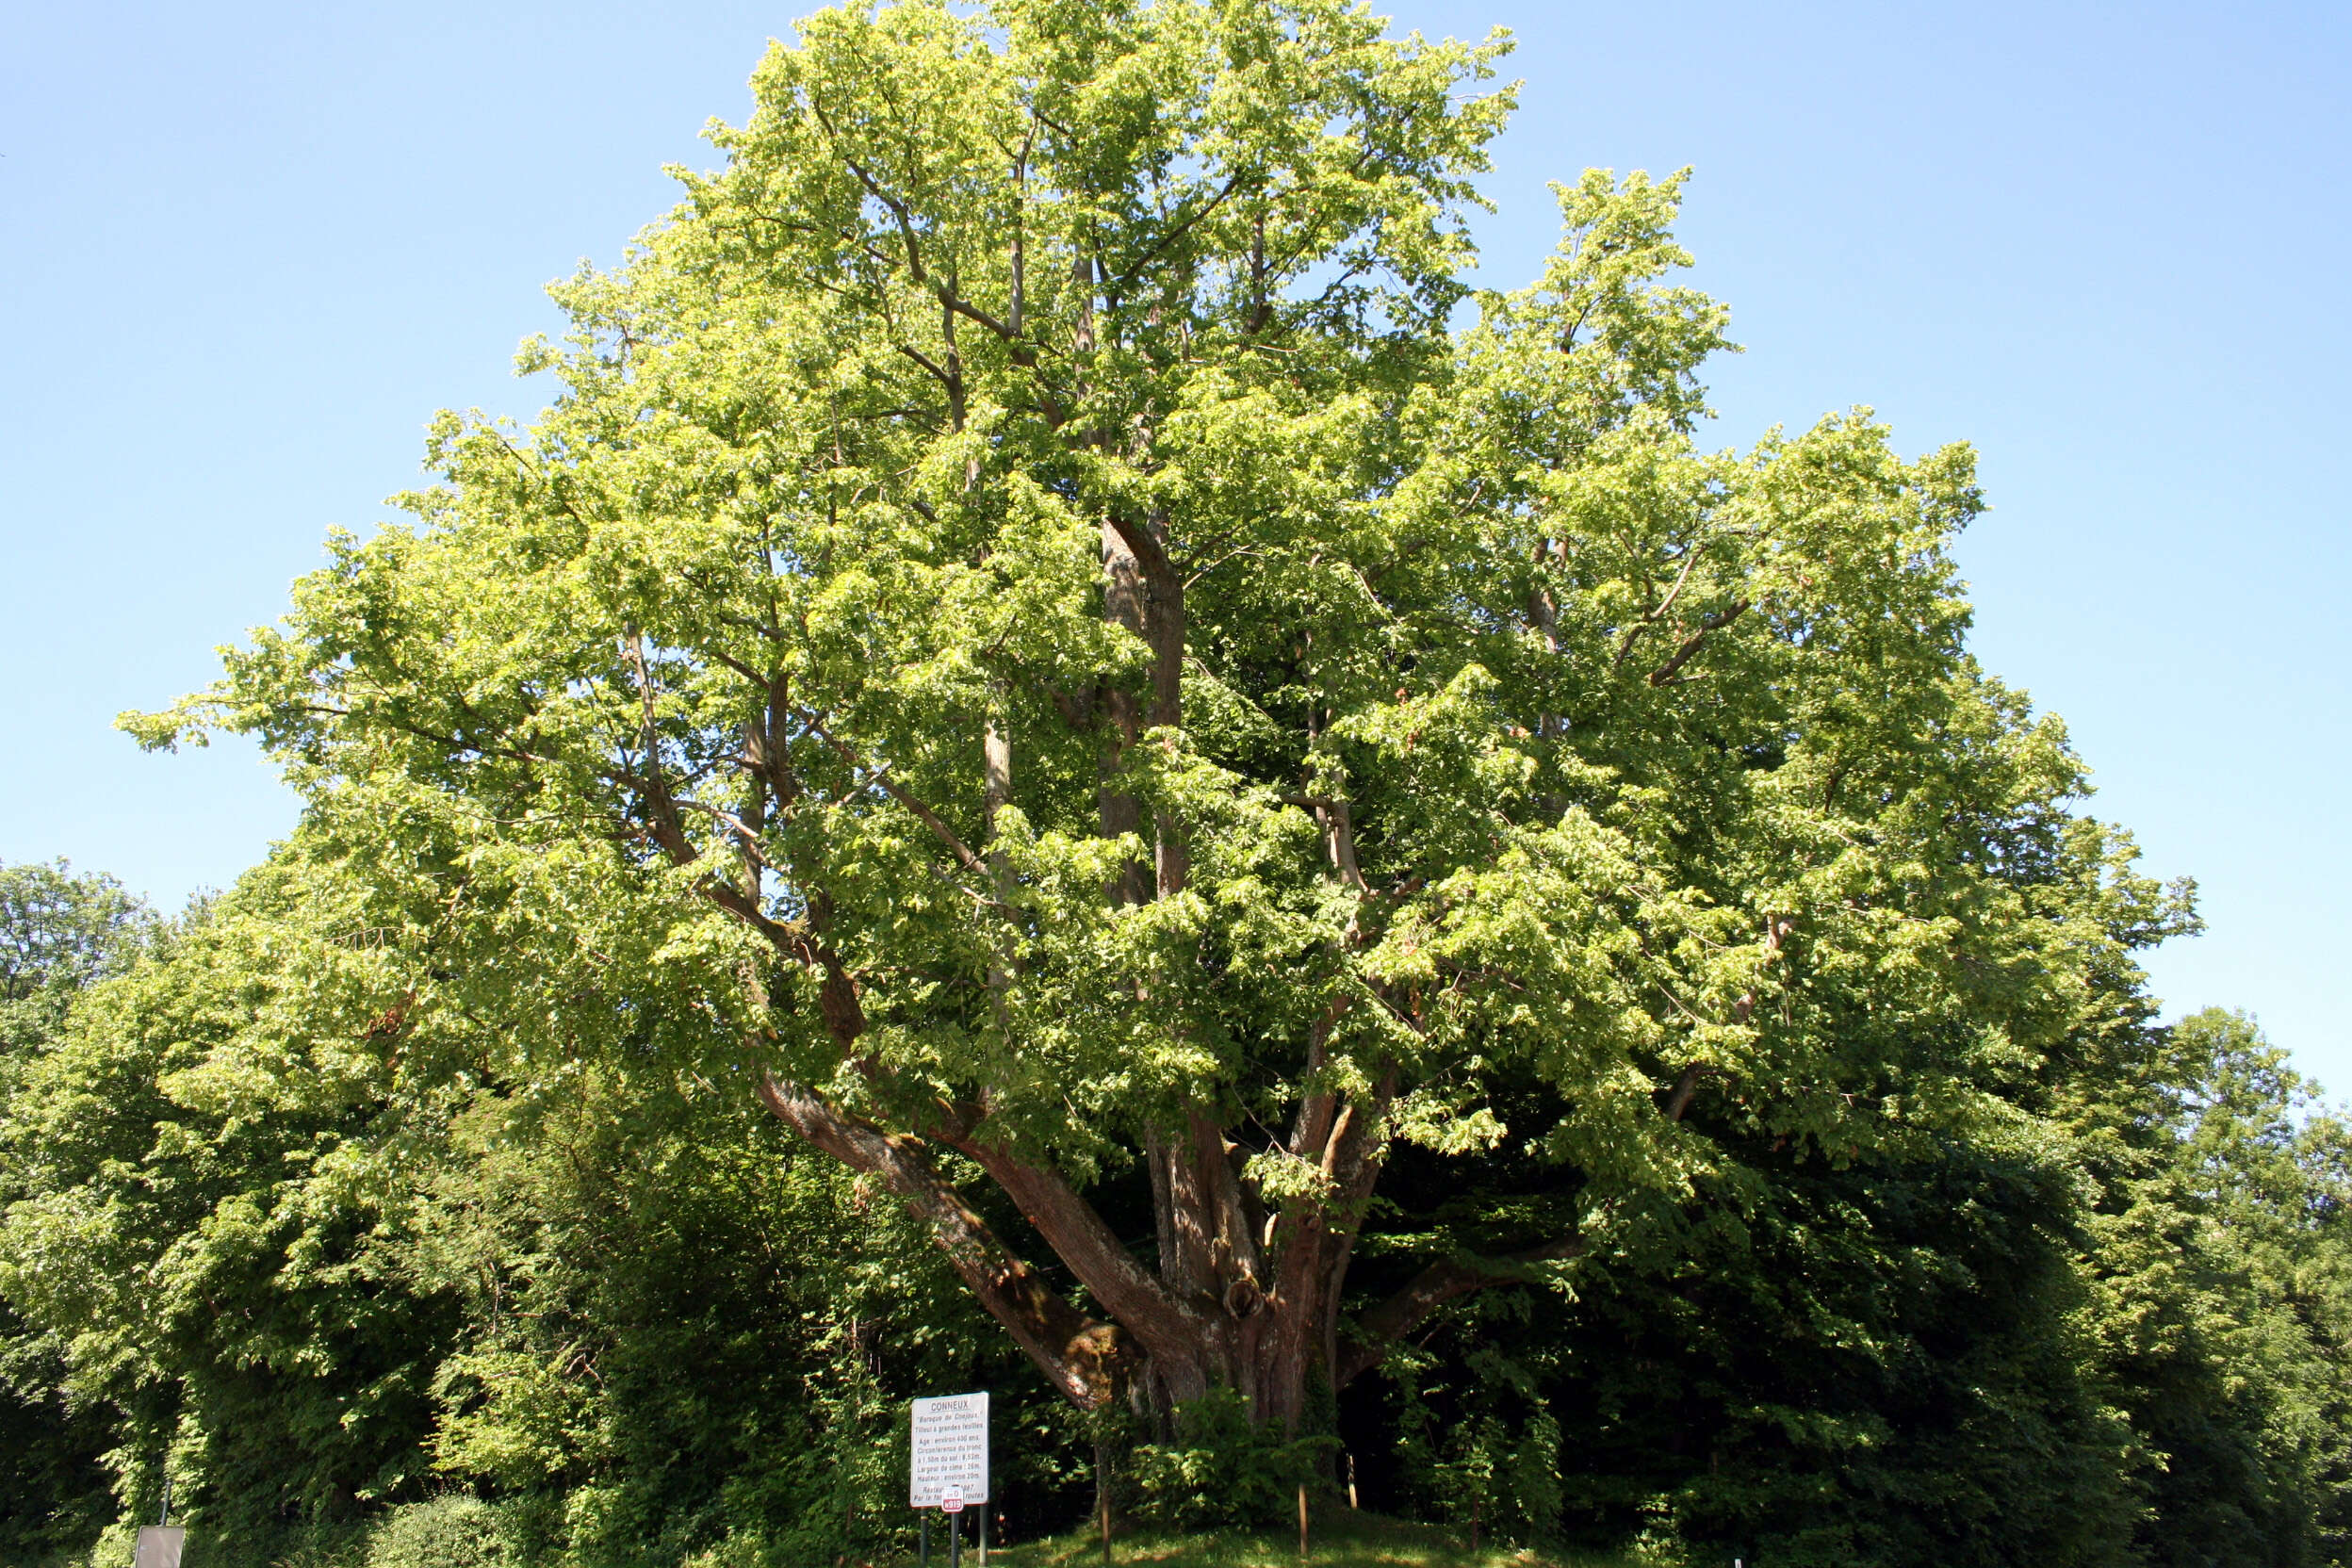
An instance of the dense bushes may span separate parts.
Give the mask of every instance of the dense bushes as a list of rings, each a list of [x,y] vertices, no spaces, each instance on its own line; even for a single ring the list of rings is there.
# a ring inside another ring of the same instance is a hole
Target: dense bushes
[[[889,1549],[906,1530],[889,1459],[907,1392],[991,1384],[1016,1430],[1040,1397],[900,1212],[791,1146],[783,1129],[687,1076],[589,1070],[517,1085],[461,1068],[416,1086],[400,1079],[397,1020],[346,1007],[345,972],[368,948],[331,937],[353,911],[283,865],[165,931],[122,977],[92,989],[70,1022],[17,1050],[0,1174],[8,1202],[0,1287],[23,1321],[5,1342],[15,1396],[0,1561],[61,1560],[113,1518],[152,1518],[162,1466],[209,1561],[266,1561],[298,1550],[345,1557],[380,1514],[373,1553],[421,1553],[436,1529],[493,1540],[472,1496],[498,1501],[501,1551],[588,1562],[669,1562],[733,1536],[808,1560]],[[1011,1478],[1042,1501],[1059,1482],[1012,1450]]]
[[[1320,1481],[1338,1440],[1321,1433],[1292,1437],[1276,1427],[1253,1422],[1243,1399],[1231,1390],[1212,1390],[1207,1396],[1176,1407],[1171,1429],[1157,1440],[1134,1446],[1132,1471],[1142,1518],[1177,1530],[1226,1524],[1266,1525],[1282,1519],[1291,1510],[1298,1486]]]
[[[1642,1534],[1768,1562],[2274,1564],[2344,1561],[2352,1347],[2347,1322],[2344,1132],[2244,1016],[2210,1011],[2143,1037],[2135,1072],[2050,1096],[2053,1116],[2007,1141],[1940,1142],[1918,1162],[1788,1163],[1770,1187],[1701,1212],[1653,1217],[1675,1240],[1578,1275],[1572,1295],[1527,1290],[1480,1298],[1344,1413],[1351,1446],[1382,1501],[1527,1535],[1613,1542]]]
[[[498,1510],[470,1495],[454,1494],[389,1509],[368,1537],[365,1568],[500,1568],[516,1560],[509,1542],[509,1526]]]

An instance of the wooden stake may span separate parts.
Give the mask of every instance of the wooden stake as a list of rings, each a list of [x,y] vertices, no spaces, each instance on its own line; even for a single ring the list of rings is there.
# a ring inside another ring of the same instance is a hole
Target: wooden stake
[[[1298,1513],[1299,1543],[1299,1555],[1303,1563],[1309,1554],[1309,1509],[1306,1484],[1301,1482],[1298,1489]]]
[[[1107,1464],[1106,1445],[1096,1444],[1096,1458],[1098,1510],[1103,1560],[1107,1568],[1113,1559],[1109,1493],[1107,1481]]]

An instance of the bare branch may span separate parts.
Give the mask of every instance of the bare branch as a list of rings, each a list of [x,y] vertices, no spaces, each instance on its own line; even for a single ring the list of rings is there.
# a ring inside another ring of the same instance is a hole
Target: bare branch
[[[1127,287],[1152,260],[1198,223],[1218,208],[1240,187],[1242,175],[1237,172],[1215,196],[1168,230],[1115,279],[1104,283],[1105,292],[1114,296],[1122,295]]]
[[[1682,593],[1702,552],[1699,543],[1694,540],[1686,548],[1681,569],[1670,590],[1659,602],[1626,631],[1612,661],[1612,667],[1622,665],[1629,656],[1641,633],[1669,613]]]
[[[1652,687],[1661,687],[1668,683],[1690,659],[1697,652],[1708,635],[1726,627],[1736,620],[1750,607],[1748,600],[1736,600],[1729,606],[1706,617],[1666,662],[1649,674],[1647,680]]]

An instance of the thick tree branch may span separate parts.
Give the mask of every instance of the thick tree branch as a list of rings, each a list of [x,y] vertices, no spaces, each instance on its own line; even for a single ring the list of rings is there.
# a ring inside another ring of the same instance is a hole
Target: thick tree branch
[[[953,398],[959,398],[961,394],[960,377],[953,374],[918,350],[906,344],[898,344],[893,346],[897,352],[912,360],[941,383]]]
[[[1135,558],[1146,580],[1156,584],[1181,581],[1179,576],[1161,541],[1147,523],[1128,516],[1114,507],[1106,514],[1106,521]]]
[[[633,672],[641,711],[641,738],[645,753],[645,772],[642,777],[631,776],[647,808],[647,816],[644,825],[662,851],[678,865],[686,866],[701,857],[684,829],[682,820],[662,764],[653,685],[641,634],[633,630],[627,635],[626,647]]]
[[[1287,1147],[1293,1157],[1305,1158],[1309,1148],[1320,1150],[1325,1146],[1336,1108],[1336,1094],[1315,1081],[1328,1065],[1328,1042],[1331,1031],[1348,1007],[1351,998],[1342,995],[1331,999],[1319,1018],[1310,1026],[1304,1079],[1307,1085]]]
[[[1326,1364],[1336,1365],[1338,1309],[1353,1250],[1361,1233],[1368,1204],[1384,1164],[1387,1117],[1396,1098],[1400,1073],[1393,1062],[1383,1072],[1367,1109],[1350,1103],[1334,1122],[1324,1156],[1324,1172],[1331,1184],[1332,1201],[1321,1220],[1325,1298],[1321,1315]]]
[[[1612,661],[1612,667],[1622,665],[1630,655],[1634,645],[1642,631],[1664,617],[1681,596],[1702,552],[1698,542],[1694,540],[1687,547],[1682,564],[1675,580],[1661,601],[1626,630]]]
[[[1664,1112],[1668,1120],[1678,1123],[1684,1119],[1694,1097],[1698,1085],[1707,1070],[1704,1063],[1692,1063],[1685,1067],[1671,1094]]]
[[[942,1128],[940,1140],[980,1165],[1015,1201],[1023,1215],[1109,1315],[1136,1336],[1146,1350],[1157,1356],[1185,1357],[1195,1351],[1204,1324],[1197,1309],[1181,1300],[1137,1263],[1092,1206],[1055,1171],[1016,1156],[1003,1147]]]
[[[853,1168],[886,1179],[925,1223],[958,1276],[1010,1333],[1058,1391],[1083,1409],[1100,1408],[1114,1396],[1128,1352],[1119,1326],[1086,1317],[1055,1294],[1025,1262],[1013,1254],[932,1168],[920,1139],[888,1133],[844,1114],[805,1088],[764,1073],[758,1091],[764,1104],[807,1141]]]
[[[1446,1304],[1486,1288],[1523,1280],[1533,1265],[1576,1256],[1586,1245],[1582,1236],[1571,1236],[1499,1258],[1457,1257],[1429,1265],[1399,1290],[1359,1315],[1354,1322],[1355,1339],[1333,1364],[1334,1387],[1342,1387],[1358,1376],[1379,1365],[1394,1345]]]
[[[984,309],[970,302],[960,293],[942,282],[936,286],[942,306],[984,328],[1002,340],[1020,348],[1019,335],[1015,328],[997,318]]]
[[[1223,1296],[1227,1310],[1252,1308],[1264,1290],[1258,1238],[1250,1223],[1241,1188],[1222,1128],[1215,1119],[1197,1108],[1187,1114],[1196,1161],[1201,1174],[1203,1193],[1213,1217],[1212,1253],[1219,1277],[1225,1281]]]

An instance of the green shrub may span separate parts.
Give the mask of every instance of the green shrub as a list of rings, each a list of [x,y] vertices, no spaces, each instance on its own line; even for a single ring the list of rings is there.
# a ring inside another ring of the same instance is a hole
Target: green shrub
[[[457,1494],[391,1509],[370,1536],[366,1568],[503,1568],[513,1560],[498,1510],[474,1496]]]
[[[1138,1512],[1149,1522],[1168,1527],[1188,1529],[1225,1524],[1267,1524],[1285,1517],[1298,1485],[1319,1481],[1319,1461],[1338,1444],[1329,1436],[1286,1438],[1271,1425],[1252,1423],[1243,1398],[1232,1390],[1217,1390],[1177,1408],[1175,1442],[1137,1446],[1134,1454],[1135,1477],[1141,1495]]]

